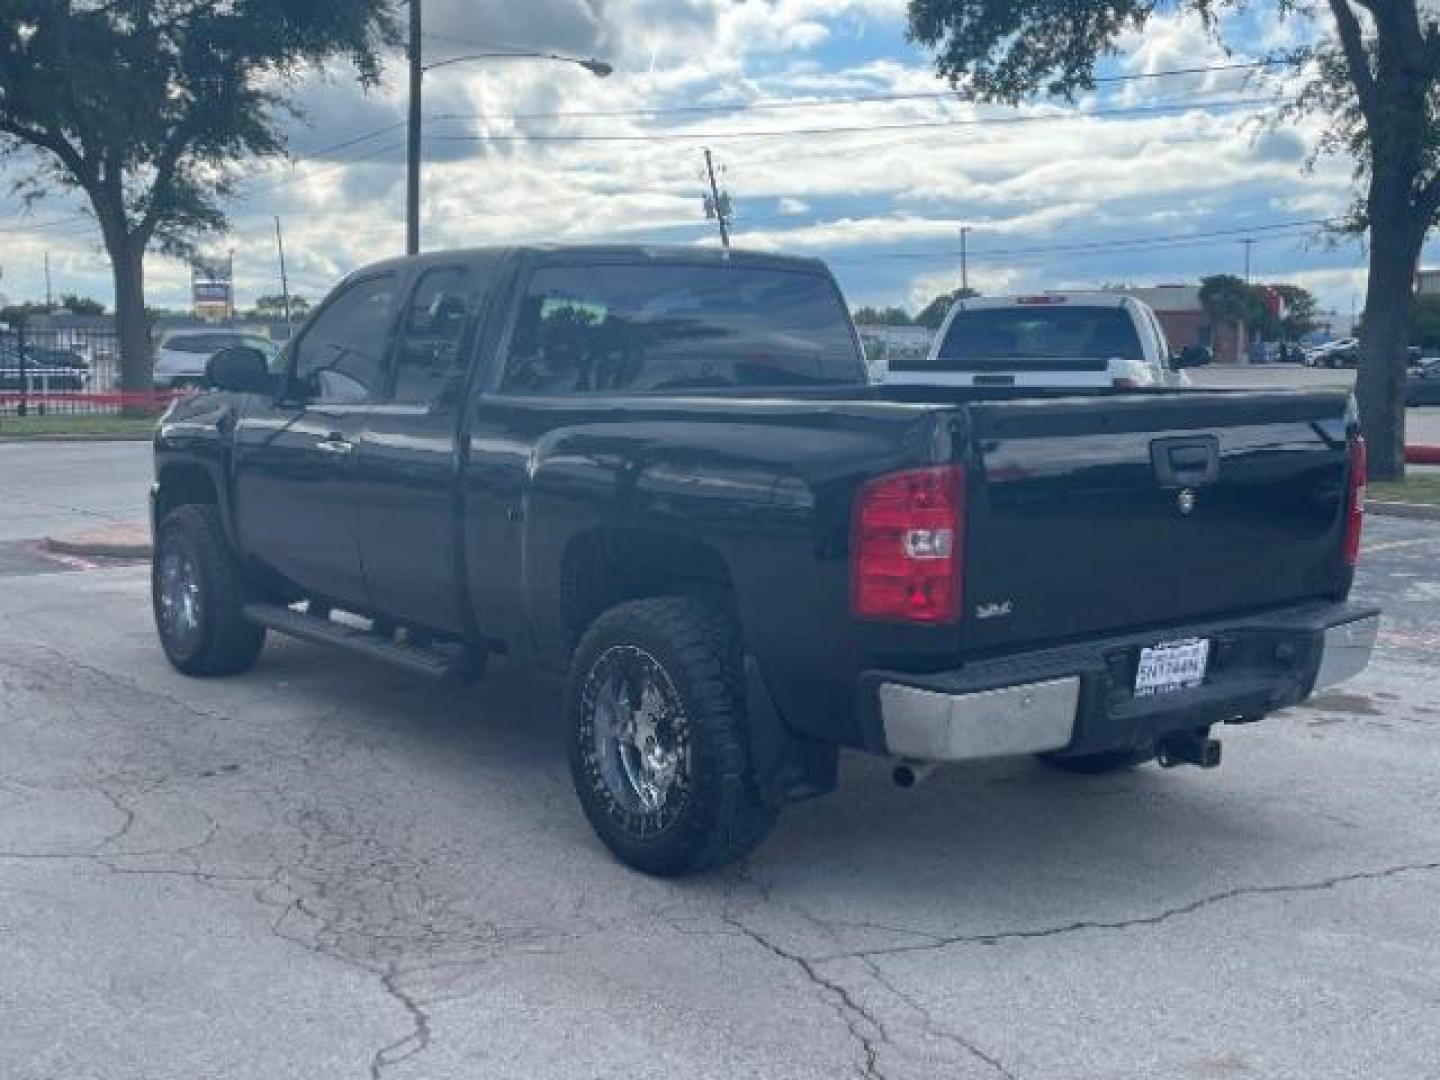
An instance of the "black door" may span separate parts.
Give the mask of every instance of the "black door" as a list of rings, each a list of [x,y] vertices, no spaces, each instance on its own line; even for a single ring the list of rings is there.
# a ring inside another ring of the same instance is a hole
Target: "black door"
[[[493,265],[482,257],[468,258],[464,264],[435,264],[421,271],[406,303],[396,338],[394,371],[389,401],[366,414],[359,447],[360,484],[356,501],[364,573],[375,608],[397,620],[444,632],[463,632],[465,606],[461,558],[458,489],[460,467],[459,418],[469,369],[476,311]]]
[[[287,387],[279,401],[246,413],[237,423],[237,521],[243,549],[302,590],[362,610],[370,606],[361,563],[356,506],[359,447],[368,412],[384,397],[386,357],[397,306],[398,281],[392,273],[360,277],[337,288],[287,353]]]

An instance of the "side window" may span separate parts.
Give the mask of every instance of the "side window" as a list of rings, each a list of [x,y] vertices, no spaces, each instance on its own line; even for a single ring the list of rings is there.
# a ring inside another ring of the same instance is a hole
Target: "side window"
[[[295,379],[320,403],[343,404],[364,404],[382,396],[385,373],[385,349],[396,305],[396,282],[393,275],[385,274],[355,281],[329,303],[308,326],[296,346]]]
[[[423,275],[412,295],[400,333],[394,393],[396,402],[427,405],[454,400],[462,387],[468,359],[462,352],[462,340],[474,308],[477,292],[469,268],[457,266],[430,270]]]

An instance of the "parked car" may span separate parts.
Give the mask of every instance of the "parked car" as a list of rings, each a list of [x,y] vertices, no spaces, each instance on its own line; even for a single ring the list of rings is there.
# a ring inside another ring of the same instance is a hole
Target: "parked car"
[[[1407,373],[1406,404],[1412,407],[1440,406],[1440,359],[1433,358],[1423,361]]]
[[[11,338],[0,339],[0,391],[19,391],[24,389],[32,393],[42,393],[84,390],[88,372],[84,366],[57,363],[48,355],[58,350],[36,350],[33,346],[26,345],[23,366],[18,344]]]
[[[1353,367],[1358,365],[1360,356],[1360,344],[1357,338],[1347,337],[1334,340],[1311,348],[1306,355],[1307,366],[1332,368]]]
[[[152,381],[155,388],[162,389],[205,386],[206,364],[212,356],[224,349],[239,346],[254,348],[266,356],[268,364],[278,362],[279,350],[270,340],[259,335],[233,331],[204,329],[171,331],[162,340],[155,352]]]
[[[971,298],[955,302],[927,355],[895,357],[885,379],[892,385],[1063,387],[1074,388],[1141,388],[1189,385],[1180,368],[1208,363],[1209,353],[1197,346],[1173,355],[1155,313],[1140,300],[1114,293],[1048,293],[1024,296]]]
[[[680,874],[720,864],[758,845],[786,803],[833,789],[839,747],[891,756],[896,782],[910,785],[935,763],[1032,753],[1059,768],[1089,774],[1142,763],[1218,765],[1214,725],[1258,720],[1364,668],[1377,631],[1377,610],[1347,602],[1360,543],[1365,463],[1352,405],[1344,392],[1075,392],[1004,386],[872,386],[841,293],[820,261],[687,247],[553,247],[447,252],[385,262],[351,274],[323,303],[272,373],[260,351],[235,347],[211,358],[214,391],[180,398],[161,420],[155,442],[153,610],[164,655],[188,676],[234,675],[255,664],[269,629],[441,679],[474,677],[493,655],[566,673],[565,726],[573,780],[588,821],[615,856],[648,873]]]

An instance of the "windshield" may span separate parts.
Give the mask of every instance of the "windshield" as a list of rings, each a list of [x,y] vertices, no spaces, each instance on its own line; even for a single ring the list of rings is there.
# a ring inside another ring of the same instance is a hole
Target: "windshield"
[[[933,361],[929,356],[905,361],[903,368],[943,370],[1103,370],[1110,359],[1143,360],[1143,349],[1130,314],[1120,307],[1053,305],[958,310]]]

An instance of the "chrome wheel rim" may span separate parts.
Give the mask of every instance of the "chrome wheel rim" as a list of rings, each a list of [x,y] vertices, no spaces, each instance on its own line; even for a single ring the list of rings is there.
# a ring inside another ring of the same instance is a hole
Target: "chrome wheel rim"
[[[198,567],[190,554],[168,544],[161,556],[158,574],[158,595],[160,619],[167,638],[179,646],[186,646],[192,643],[200,632],[202,612]]]
[[[691,779],[691,724],[670,677],[650,653],[633,645],[615,645],[604,651],[594,662],[587,676],[582,697],[582,750],[593,787],[608,805],[612,815],[634,834],[645,835],[663,830],[675,821],[688,801]]]

